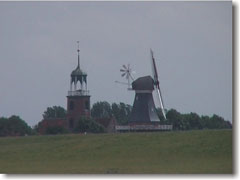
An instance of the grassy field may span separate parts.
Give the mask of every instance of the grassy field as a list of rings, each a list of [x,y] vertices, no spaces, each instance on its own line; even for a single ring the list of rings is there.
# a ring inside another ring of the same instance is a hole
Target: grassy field
[[[20,174],[35,173],[39,174],[41,173],[54,174],[58,173],[63,174],[77,174],[82,173],[86,174],[97,173],[130,173],[177,174],[187,173],[196,174],[228,174],[232,173],[232,130],[204,130],[202,131],[170,132],[140,133],[106,134],[68,135],[47,136],[17,137],[0,138],[0,173],[9,174]]]

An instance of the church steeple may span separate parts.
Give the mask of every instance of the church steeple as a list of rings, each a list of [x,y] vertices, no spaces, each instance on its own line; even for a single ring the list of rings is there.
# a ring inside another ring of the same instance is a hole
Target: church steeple
[[[87,73],[83,72],[80,68],[80,56],[79,41],[77,41],[78,47],[77,51],[78,55],[78,64],[76,68],[76,69],[73,70],[71,74],[70,88],[69,95],[74,95],[72,94],[77,95],[75,94],[84,95],[88,95],[89,91],[87,89]],[[80,85],[79,89],[78,89],[77,85],[79,81]],[[72,91],[72,84],[74,84],[74,91]]]
[[[76,68],[72,71],[70,79],[70,90],[68,91],[67,102],[67,117],[69,129],[72,130],[76,127],[77,123],[78,120],[82,117],[89,117],[91,116],[90,111],[90,98],[89,91],[87,85],[87,74],[80,69],[80,54],[79,41],[77,41],[78,47],[77,51],[78,55],[78,63]]]

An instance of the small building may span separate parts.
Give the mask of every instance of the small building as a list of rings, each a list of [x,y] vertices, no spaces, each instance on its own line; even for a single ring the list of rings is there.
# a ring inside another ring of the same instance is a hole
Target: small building
[[[46,134],[48,128],[61,127],[65,129],[68,129],[68,124],[66,118],[47,118],[43,119],[40,123],[39,121],[38,128],[38,132],[41,134]]]

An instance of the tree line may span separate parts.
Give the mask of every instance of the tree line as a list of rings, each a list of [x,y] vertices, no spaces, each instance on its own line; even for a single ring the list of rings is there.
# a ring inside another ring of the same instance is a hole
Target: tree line
[[[200,116],[196,113],[190,112],[192,113],[182,114],[175,109],[165,110],[167,119],[165,120],[163,117],[161,109],[157,108],[156,111],[158,115],[160,120],[160,124],[169,124],[173,125],[173,130],[182,130],[205,129],[232,129],[232,124],[228,121],[221,117],[215,114],[211,116]],[[82,118],[77,122],[77,126],[73,131],[77,133],[82,132],[91,132],[95,133],[104,132],[104,127],[96,122],[94,119],[97,118],[116,118],[118,125],[127,125],[130,117],[132,106],[121,102],[119,103],[113,103],[111,104],[105,101],[101,101],[93,104],[91,110],[91,114],[92,118]],[[4,117],[0,117],[0,136],[14,136],[33,135],[38,133],[38,129],[41,122],[41,120],[37,125],[32,128],[22,119],[18,116],[14,115],[8,118]],[[59,106],[53,106],[46,109],[43,114],[43,119],[52,118],[66,118],[67,112],[63,107]],[[49,127],[46,132],[46,134],[52,134],[66,133],[70,132],[62,127]]]
[[[215,114],[211,116],[203,115],[205,116],[200,116],[196,113],[190,112],[192,113],[182,114],[176,110],[175,109],[165,110],[167,119],[165,120],[163,116],[162,112],[160,108],[157,108],[156,111],[160,120],[160,124],[174,125],[173,126],[173,130],[182,130],[205,129],[227,129],[232,128],[232,124],[228,121],[224,120],[225,119]],[[115,117],[119,125],[126,125],[128,122],[130,117],[131,109],[132,111],[132,106],[124,103],[120,103],[118,104],[114,103],[110,104],[105,101],[94,103],[91,110],[92,117],[98,118],[100,117],[102,118]]]
[[[165,120],[163,119],[159,108],[157,111],[161,121],[161,123],[166,124],[172,124],[173,126],[173,130],[185,130],[204,129],[230,129],[232,128],[232,124],[228,121],[224,120],[225,119],[221,117],[215,114],[214,114],[211,116],[204,115],[200,116],[196,113],[190,112],[192,113],[182,114],[174,109],[169,109],[171,110],[167,111],[166,116],[167,120]]]
[[[94,103],[91,109],[91,116],[94,118],[110,118],[114,117],[119,125],[124,125],[128,124],[128,121],[130,117],[131,109],[132,111],[132,106],[129,105],[121,102],[119,104],[115,103],[113,103],[111,104],[105,101]]]

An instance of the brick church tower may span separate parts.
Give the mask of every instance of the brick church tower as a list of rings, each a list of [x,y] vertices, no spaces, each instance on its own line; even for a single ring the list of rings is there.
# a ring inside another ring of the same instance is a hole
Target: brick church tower
[[[70,90],[68,91],[67,102],[67,116],[68,126],[71,131],[76,125],[77,120],[78,121],[80,117],[90,117],[90,98],[89,91],[87,88],[87,74],[80,69],[80,58],[79,51],[80,53],[79,46],[79,40],[78,43],[78,51],[77,49],[78,55],[78,65],[76,69],[72,71],[71,75],[70,84]]]

